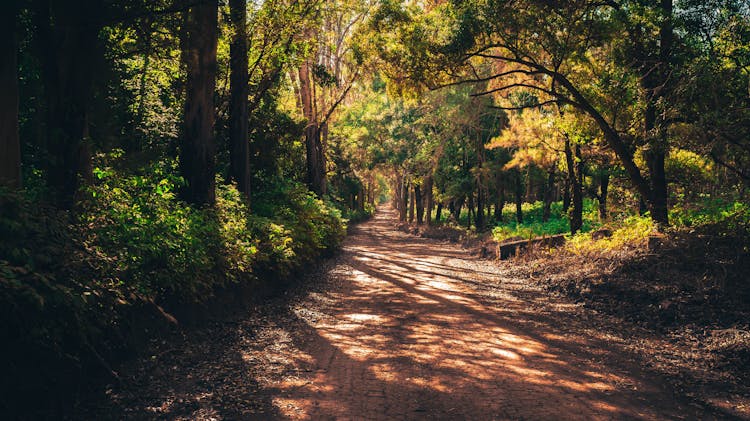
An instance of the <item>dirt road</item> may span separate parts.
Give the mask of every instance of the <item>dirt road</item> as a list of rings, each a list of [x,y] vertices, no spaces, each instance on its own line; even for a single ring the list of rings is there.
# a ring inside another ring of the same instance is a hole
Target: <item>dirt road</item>
[[[222,322],[164,345],[153,356],[133,364],[122,385],[113,388],[100,413],[137,418],[200,419],[421,420],[452,420],[673,419],[714,419],[677,396],[662,382],[645,374],[617,345],[588,335],[579,311],[574,318],[568,310],[575,306],[545,294],[527,280],[505,277],[502,267],[474,258],[457,245],[414,237],[394,230],[393,212],[386,208],[371,221],[357,227],[347,241],[342,254],[310,278],[314,289],[289,302],[272,304],[236,321]]]

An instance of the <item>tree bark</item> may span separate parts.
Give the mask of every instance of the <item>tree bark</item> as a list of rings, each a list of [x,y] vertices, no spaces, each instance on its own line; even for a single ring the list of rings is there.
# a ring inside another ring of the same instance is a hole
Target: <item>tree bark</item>
[[[307,181],[311,190],[320,196],[326,194],[325,163],[325,159],[321,135],[321,128],[318,121],[318,116],[315,109],[315,99],[313,93],[312,81],[310,77],[310,67],[309,63],[306,59],[301,65],[299,71],[301,101],[303,109],[303,113],[307,121],[304,133],[305,133],[307,174]]]
[[[409,200],[409,209],[408,213],[409,213],[408,217],[408,221],[410,224],[414,222],[415,216],[415,195],[411,193]],[[410,188],[406,188],[407,193],[409,189]]]
[[[548,171],[548,176],[544,194],[544,203],[542,219],[543,222],[547,222],[549,220],[551,213],[551,204],[553,200],[554,195],[555,173],[554,167]]]
[[[215,201],[215,164],[216,148],[213,130],[215,117],[214,98],[216,79],[218,22],[218,0],[205,0],[188,9],[186,22],[187,26],[184,56],[187,73],[183,128],[181,139],[180,162],[180,170],[187,184],[182,191],[182,197],[186,202],[196,205],[213,205]]]
[[[16,19],[18,15],[20,0],[6,0],[0,7],[0,57],[4,57],[0,63],[0,89],[3,93],[0,97],[0,185],[13,189],[20,188],[22,183],[21,176],[21,159],[19,129],[19,98],[18,75],[18,41],[16,23]]]
[[[582,227],[582,189],[580,181],[579,174],[576,174],[576,169],[581,167],[576,166],[574,157],[570,142],[566,135],[565,144],[565,150],[566,164],[572,192],[572,202],[573,208],[570,214],[570,226],[571,234],[576,234]]]
[[[600,191],[598,199],[599,205],[599,217],[602,222],[606,221],[608,217],[607,210],[607,200],[609,180],[610,177],[608,172],[603,172],[600,177]]]
[[[505,188],[501,174],[498,172],[496,179],[496,186],[497,190],[495,208],[494,218],[496,223],[502,223],[503,219],[503,214],[502,214],[505,203]]]
[[[230,0],[229,4],[233,33],[230,45],[230,109],[229,113],[230,167],[231,178],[237,183],[237,187],[244,197],[249,200],[251,177],[250,165],[248,108],[249,104],[248,69],[247,10],[247,0]]]
[[[424,221],[424,211],[425,211],[423,199],[423,195],[419,184],[415,184],[414,188],[414,192],[416,212],[416,219],[418,225],[422,225]]]
[[[515,175],[515,194],[516,216],[516,220],[519,224],[523,223],[523,213],[522,209],[523,197],[523,186],[521,178],[522,178],[520,170],[517,169],[514,171]]]
[[[476,205],[475,222],[476,230],[481,231],[485,226],[484,210],[485,205],[484,200],[484,193],[480,182],[480,178],[477,178],[477,194]]]
[[[40,43],[43,49],[41,59],[47,109],[46,119],[47,147],[50,158],[47,164],[47,183],[50,188],[52,200],[60,207],[69,209],[73,207],[80,184],[91,180],[91,159],[88,132],[88,116],[95,74],[94,69],[102,53],[98,40],[102,3],[98,0],[80,0],[69,2],[48,2],[40,1],[35,4],[35,15]]]
[[[432,217],[431,213],[434,206],[433,187],[433,179],[431,175],[427,177],[425,184],[426,204],[426,221],[428,225],[432,225]]]
[[[468,202],[467,223],[467,229],[470,229],[472,224],[472,215],[474,212],[474,198],[472,193],[469,193],[468,198]]]

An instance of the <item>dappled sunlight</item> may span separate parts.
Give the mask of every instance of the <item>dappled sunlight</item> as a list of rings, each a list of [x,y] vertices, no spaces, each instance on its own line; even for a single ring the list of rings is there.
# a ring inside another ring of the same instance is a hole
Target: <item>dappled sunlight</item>
[[[286,398],[275,401],[280,412],[289,419],[313,419],[332,417],[347,417],[368,412],[372,405],[383,405],[388,398],[402,403],[381,407],[378,418],[411,418],[415,413],[430,412],[432,418],[451,418],[450,414],[497,414],[501,418],[514,418],[512,409],[520,402],[536,402],[525,410],[530,417],[541,419],[581,418],[600,419],[640,416],[624,396],[613,393],[623,381],[621,377],[608,373],[593,361],[595,354],[586,350],[590,340],[557,332],[554,320],[529,317],[531,313],[522,300],[503,300],[505,307],[490,306],[473,287],[473,283],[492,282],[486,276],[453,269],[461,263],[445,257],[432,258],[435,247],[408,252],[388,242],[398,241],[400,234],[389,233],[382,218],[364,227],[357,241],[347,245],[352,256],[345,278],[350,291],[333,301],[322,297],[320,303],[327,304],[325,318],[306,321],[306,335],[313,338],[311,348],[317,358],[310,369],[316,373],[307,384],[300,380],[275,385]],[[368,234],[377,231],[378,240],[373,242]]]

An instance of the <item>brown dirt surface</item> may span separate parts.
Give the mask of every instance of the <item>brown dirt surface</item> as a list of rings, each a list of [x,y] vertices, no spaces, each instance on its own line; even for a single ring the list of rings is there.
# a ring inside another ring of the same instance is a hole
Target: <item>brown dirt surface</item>
[[[411,236],[396,230],[393,210],[383,208],[374,219],[354,228],[340,255],[311,271],[296,294],[251,309],[233,319],[216,321],[201,329],[181,333],[154,343],[148,355],[121,368],[121,381],[109,387],[104,399],[92,400],[79,408],[78,418],[147,419],[431,420],[696,419],[733,419],[733,414],[699,406],[639,364],[636,354],[626,349],[623,337],[605,335],[597,325],[597,313],[547,291],[535,280],[514,275],[509,264],[495,265],[473,256],[456,244]]]

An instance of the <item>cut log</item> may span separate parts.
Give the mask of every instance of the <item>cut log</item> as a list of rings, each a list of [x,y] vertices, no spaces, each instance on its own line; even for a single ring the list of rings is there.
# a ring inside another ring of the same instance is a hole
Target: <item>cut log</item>
[[[506,259],[515,256],[532,247],[542,246],[545,247],[557,247],[561,246],[566,242],[564,233],[559,235],[557,235],[546,237],[541,237],[527,240],[523,240],[498,244],[497,256],[501,259]]]

